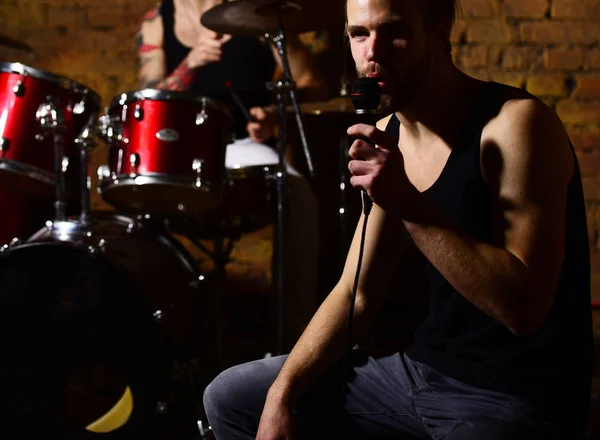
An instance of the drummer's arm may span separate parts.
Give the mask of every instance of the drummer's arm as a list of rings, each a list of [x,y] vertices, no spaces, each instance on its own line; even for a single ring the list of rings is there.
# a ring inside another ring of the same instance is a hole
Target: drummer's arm
[[[166,78],[166,67],[165,53],[163,47],[163,22],[158,8],[155,8],[146,14],[143,18],[138,30],[136,39],[139,64],[139,84],[142,89],[147,88],[177,90],[187,90],[193,81],[194,77],[193,71],[188,66],[188,60],[184,59],[180,65]]]
[[[328,88],[324,79],[317,65],[316,59],[296,34],[291,34],[286,37],[287,45],[286,47],[292,78],[296,84],[298,100],[302,102],[321,101],[328,99]],[[272,46],[273,54],[277,63],[279,70],[283,72],[283,64],[276,48]]]

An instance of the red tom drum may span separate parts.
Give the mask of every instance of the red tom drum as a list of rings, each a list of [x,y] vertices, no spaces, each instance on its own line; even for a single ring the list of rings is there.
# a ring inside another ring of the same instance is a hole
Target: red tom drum
[[[231,115],[225,106],[207,97],[181,92],[147,89],[124,94],[114,99],[103,122],[103,130],[110,145],[108,165],[99,169],[99,190],[105,201],[122,210],[135,213],[174,214],[199,213],[214,210],[221,204],[226,183],[225,151],[232,132]]]
[[[65,177],[67,192],[73,196],[77,195],[80,154],[75,141],[87,124],[92,126],[100,108],[100,98],[98,94],[84,85],[59,75],[40,70],[18,63],[1,62],[0,67],[0,185],[24,192],[28,195],[51,198],[55,195],[54,156],[54,141],[52,135],[46,135],[36,117],[37,112],[41,105],[51,102],[62,111],[65,126],[63,154],[69,159]]]

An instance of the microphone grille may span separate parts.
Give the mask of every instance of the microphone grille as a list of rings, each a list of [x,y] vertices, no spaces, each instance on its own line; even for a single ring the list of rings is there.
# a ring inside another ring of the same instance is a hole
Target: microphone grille
[[[351,91],[351,96],[352,102],[356,109],[375,110],[379,107],[381,97],[379,89],[379,84],[376,78],[363,77],[356,80],[353,84]]]

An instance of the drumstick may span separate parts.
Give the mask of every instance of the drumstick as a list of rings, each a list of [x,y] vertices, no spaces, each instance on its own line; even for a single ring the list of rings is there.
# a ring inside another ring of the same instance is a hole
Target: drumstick
[[[231,95],[234,101],[241,111],[248,122],[256,122],[255,118],[250,114],[248,110],[244,105],[237,93],[231,88],[231,81],[227,81],[226,83],[226,87],[229,92]]]

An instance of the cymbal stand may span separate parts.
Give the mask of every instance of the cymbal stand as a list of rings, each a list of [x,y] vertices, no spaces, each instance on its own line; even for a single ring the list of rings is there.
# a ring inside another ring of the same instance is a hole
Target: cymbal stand
[[[41,104],[36,113],[36,118],[39,122],[44,132],[53,134],[55,151],[54,169],[56,182],[55,191],[55,222],[66,222],[66,205],[65,201],[66,195],[64,174],[68,166],[69,159],[64,154],[64,133],[66,128],[63,113],[52,101],[50,96],[46,103]]]
[[[279,146],[278,150],[279,160],[279,169],[276,175],[277,201],[277,232],[275,238],[275,248],[277,267],[277,352],[283,355],[284,347],[284,328],[286,304],[286,299],[284,278],[285,274],[283,258],[283,249],[285,249],[284,236],[284,220],[287,213],[285,197],[285,181],[287,177],[287,170],[285,165],[287,136],[286,115],[286,105],[285,94],[291,100],[310,176],[314,178],[314,170],[305,133],[302,117],[295,94],[295,84],[293,80],[287,54],[285,34],[283,23],[283,15],[286,8],[290,7],[285,2],[277,7],[278,29],[276,35],[265,34],[265,38],[273,44],[277,50],[283,66],[283,75],[276,83],[268,82],[266,87],[276,94],[279,112]]]
[[[265,38],[271,42],[277,50],[283,66],[283,75],[277,83],[275,87],[278,91],[286,91],[291,101],[298,129],[309,174],[312,179],[314,176],[314,169],[306,136],[303,119],[300,110],[295,92],[296,88],[292,76],[287,53],[285,33],[283,22],[283,15],[288,7],[295,10],[294,6],[290,6],[286,3],[282,3],[277,7],[278,29],[276,35],[265,34]],[[282,119],[285,115],[285,107],[280,106],[280,113],[283,114]]]

